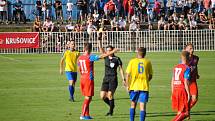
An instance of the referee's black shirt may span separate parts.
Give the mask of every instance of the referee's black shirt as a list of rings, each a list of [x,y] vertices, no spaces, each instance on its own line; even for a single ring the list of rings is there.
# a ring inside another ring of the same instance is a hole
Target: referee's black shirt
[[[122,62],[120,58],[116,56],[113,56],[112,59],[109,59],[109,57],[106,57],[104,58],[105,62],[105,78],[109,77],[116,78],[117,78],[117,69],[119,65],[122,65]]]

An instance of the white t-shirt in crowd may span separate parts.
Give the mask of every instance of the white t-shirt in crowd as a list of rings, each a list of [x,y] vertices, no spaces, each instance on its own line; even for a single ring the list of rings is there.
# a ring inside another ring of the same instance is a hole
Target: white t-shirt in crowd
[[[126,27],[126,21],[122,20],[119,20],[118,25],[119,23],[119,27]]]
[[[0,11],[6,11],[6,2],[1,0],[0,1]]]
[[[66,24],[66,29],[70,30],[74,30],[75,27],[73,25],[69,24],[67,26]]]
[[[215,0],[211,0],[212,4],[211,3],[212,8],[215,8]]]
[[[134,31],[138,30],[137,29],[137,25],[134,20],[130,25],[129,28],[129,30]]]
[[[73,3],[68,2],[67,5],[67,11],[72,11],[73,5]]]
[[[43,25],[43,27],[48,27],[49,28],[54,26],[54,23],[53,25],[52,21],[47,22],[49,21],[45,21]]]

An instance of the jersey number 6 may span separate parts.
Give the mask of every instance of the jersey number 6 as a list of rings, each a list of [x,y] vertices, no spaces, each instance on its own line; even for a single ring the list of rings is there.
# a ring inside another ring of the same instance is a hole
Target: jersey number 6
[[[142,62],[140,63],[138,63],[138,73],[142,74],[144,71],[144,66]]]

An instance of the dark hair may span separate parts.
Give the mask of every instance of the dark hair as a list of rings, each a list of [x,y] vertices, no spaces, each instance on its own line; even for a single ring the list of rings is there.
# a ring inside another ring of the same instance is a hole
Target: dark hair
[[[141,47],[137,49],[139,55],[143,57],[145,57],[146,53],[146,48],[142,47]]]
[[[75,42],[75,40],[73,39],[69,41],[72,42],[72,41]]]
[[[184,48],[185,49],[189,46],[190,46],[194,47],[192,43],[189,42],[189,44],[188,42]]]
[[[89,52],[93,51],[92,50],[92,43],[85,43],[84,46],[84,50],[88,51]]]
[[[189,42],[190,43],[186,43],[188,44],[184,47],[191,46],[193,47],[193,44]]]
[[[46,20],[51,20],[50,17],[46,17]]]
[[[105,48],[111,48],[112,51],[114,48],[112,45],[109,45]]]

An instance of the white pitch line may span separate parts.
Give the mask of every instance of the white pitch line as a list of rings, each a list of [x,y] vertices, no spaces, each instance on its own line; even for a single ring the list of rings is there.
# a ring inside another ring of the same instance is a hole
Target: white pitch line
[[[2,55],[0,55],[1,58],[7,59],[13,61],[20,61],[11,57],[7,57]]]

